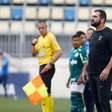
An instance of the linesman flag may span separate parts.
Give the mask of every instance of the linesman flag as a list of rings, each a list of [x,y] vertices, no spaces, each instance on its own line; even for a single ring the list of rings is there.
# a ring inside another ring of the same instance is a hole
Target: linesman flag
[[[23,88],[24,91],[33,105],[35,105],[41,102],[42,99],[48,96],[47,89],[43,81],[44,80],[42,80],[40,75],[37,76],[26,84]]]

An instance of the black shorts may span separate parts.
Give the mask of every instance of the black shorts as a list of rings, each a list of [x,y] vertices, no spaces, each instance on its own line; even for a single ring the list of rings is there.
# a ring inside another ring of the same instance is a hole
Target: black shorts
[[[51,80],[54,75],[55,71],[55,66],[53,65],[51,69],[45,73],[41,74],[40,74],[42,78],[42,79],[44,82],[47,88],[48,93],[51,94]],[[39,69],[39,73],[40,73],[42,69],[47,65],[45,64],[43,65],[41,65]]]

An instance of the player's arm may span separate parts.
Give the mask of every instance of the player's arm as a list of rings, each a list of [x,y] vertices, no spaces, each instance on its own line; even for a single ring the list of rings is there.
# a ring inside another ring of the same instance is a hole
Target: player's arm
[[[79,84],[84,83],[86,82],[86,78],[85,78],[87,73],[88,61],[87,53],[85,49],[84,48],[81,52],[80,50],[80,58],[83,64],[84,64],[82,70],[81,75],[80,73],[80,77],[77,83]]]
[[[51,42],[52,44],[51,43],[52,49],[53,49],[55,53],[54,57],[51,61],[51,63],[55,64],[54,63],[62,56],[62,50],[59,44],[56,39],[56,37],[52,34]]]
[[[9,62],[8,57],[5,57],[5,61],[4,59],[3,64],[4,67],[9,65]]]
[[[86,78],[85,78],[87,73],[87,69],[86,71],[88,64],[84,64],[82,71],[79,78],[77,82],[78,84],[85,83],[86,82]]]
[[[33,39],[32,44],[32,56],[36,56],[37,52],[35,47],[37,42],[37,39]]]
[[[111,57],[108,63],[105,68],[106,69],[110,70],[109,71],[109,73],[112,68],[112,29],[111,32],[108,34],[110,34],[108,40],[108,44],[110,49],[111,55]]]
[[[67,79],[66,87],[69,88],[70,82],[71,77],[69,75],[68,81]]]
[[[81,75],[82,81],[84,83],[86,83],[88,79],[88,72],[87,71],[88,67],[88,63],[84,65]]]
[[[66,87],[69,88],[71,77],[72,76],[69,76],[66,84]],[[69,72],[70,70],[70,62],[69,64]]]
[[[62,50],[61,49],[57,51],[54,57],[51,61],[50,63],[54,64],[62,55]]]
[[[111,53],[111,57],[108,63],[104,69],[102,71],[100,75],[100,79],[102,80],[106,80],[107,79],[109,74],[112,69],[112,30],[109,34],[109,37],[107,38],[108,42],[107,40],[108,43],[106,44],[108,44],[110,49],[109,49]]]
[[[55,63],[62,55],[62,50],[61,49],[57,51],[54,57],[50,62],[51,63],[49,63],[42,69],[41,74],[48,71],[48,70],[52,68],[52,67]]]
[[[107,79],[110,72],[112,68],[112,55],[109,62],[107,65],[103,70],[100,75],[100,79],[102,80],[106,80]]]
[[[110,59],[110,60],[106,67],[108,70],[109,68],[109,72],[112,68],[112,55]]]

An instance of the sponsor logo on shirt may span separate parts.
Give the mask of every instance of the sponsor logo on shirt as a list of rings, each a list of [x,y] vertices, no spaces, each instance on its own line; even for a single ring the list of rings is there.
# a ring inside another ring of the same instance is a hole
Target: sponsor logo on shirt
[[[101,35],[100,35],[98,40],[102,40],[103,36]]]

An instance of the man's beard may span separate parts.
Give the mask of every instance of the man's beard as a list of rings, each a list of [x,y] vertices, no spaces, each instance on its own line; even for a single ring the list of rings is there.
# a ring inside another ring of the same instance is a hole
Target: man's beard
[[[99,26],[101,23],[100,21],[94,22],[92,19],[91,24],[94,28],[95,27]]]

